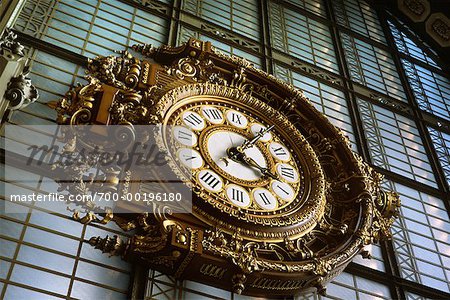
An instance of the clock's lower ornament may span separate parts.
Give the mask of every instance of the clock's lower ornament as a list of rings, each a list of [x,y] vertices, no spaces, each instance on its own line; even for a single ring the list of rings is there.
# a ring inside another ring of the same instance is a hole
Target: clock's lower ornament
[[[121,256],[128,261],[145,262],[160,271],[180,279],[187,278],[231,290],[237,293],[244,292],[250,295],[286,295],[316,290],[325,293],[325,284],[343,271],[352,258],[359,252],[364,252],[364,246],[377,241],[388,236],[393,214],[398,206],[398,197],[391,193],[380,192],[376,197],[361,198],[362,213],[373,216],[351,233],[345,248],[339,251],[331,250],[339,243],[339,239],[349,234],[347,224],[335,225],[326,222],[326,217],[312,232],[301,238],[294,240],[287,239],[282,243],[268,243],[243,240],[238,233],[234,235],[227,234],[216,228],[207,229],[189,225],[169,214],[166,219],[156,219],[153,214],[142,214],[126,221],[119,216],[115,216],[113,220],[125,231],[134,230],[134,236],[127,241],[123,241],[118,237],[92,237],[88,243],[105,253]],[[323,247],[331,249],[318,256],[313,249],[318,239]]]
[[[162,147],[166,149],[174,172],[181,176],[186,169],[193,175],[189,182],[194,192],[191,214],[170,213],[163,207],[155,207],[155,214],[135,210],[122,215],[107,209],[97,217],[91,212],[92,204],[85,206],[86,217],[75,211],[75,217],[84,223],[113,221],[124,231],[133,232],[126,242],[116,237],[91,237],[90,244],[106,253],[122,256],[126,260],[138,262],[180,279],[189,279],[249,295],[274,297],[312,291],[325,292],[325,284],[342,272],[357,253],[370,257],[364,246],[390,237],[390,228],[396,216],[400,202],[396,193],[381,191],[382,176],[351,151],[347,138],[313,107],[299,90],[255,68],[245,60],[227,56],[213,48],[210,43],[192,39],[182,46],[154,48],[147,45],[134,48],[148,58],[139,59],[126,52],[120,57],[99,57],[89,62],[89,85],[71,90],[57,107],[59,123],[74,125],[86,124],[125,125],[132,130],[134,125],[164,124],[176,128],[161,138]],[[115,191],[140,191],[141,182],[131,181],[137,174],[114,174],[114,178],[125,178],[109,182],[107,186]],[[83,175],[79,173],[79,186],[88,187]]]

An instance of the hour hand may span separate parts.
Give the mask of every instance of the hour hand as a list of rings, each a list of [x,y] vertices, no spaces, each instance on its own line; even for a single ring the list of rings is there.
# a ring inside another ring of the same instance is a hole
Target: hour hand
[[[268,169],[261,166],[252,158],[247,156],[243,151],[240,151],[240,149],[236,147],[232,147],[227,150],[228,157],[233,160],[239,163],[242,163],[251,167],[257,168],[264,176],[266,176],[270,177],[277,180],[276,175],[275,175],[268,170]]]
[[[250,166],[259,169],[261,173],[265,176],[271,177],[273,179],[277,179],[277,176],[271,172],[270,173],[269,169],[261,166],[252,158],[245,155],[244,158],[245,163]]]

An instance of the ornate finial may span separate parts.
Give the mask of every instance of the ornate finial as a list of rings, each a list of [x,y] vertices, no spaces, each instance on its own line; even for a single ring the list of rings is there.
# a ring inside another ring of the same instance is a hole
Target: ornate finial
[[[245,285],[246,279],[247,279],[245,274],[235,274],[232,278],[233,288],[233,292],[236,293],[240,295],[243,291],[245,289]]]
[[[9,102],[11,110],[17,110],[25,107],[34,102],[38,99],[39,95],[37,90],[31,83],[31,79],[26,76],[30,73],[28,67],[26,67],[23,72],[23,73],[18,76],[11,79],[8,84],[5,93],[5,97]]]
[[[157,48],[154,47],[150,44],[134,44],[136,45],[132,45],[132,49],[137,52],[143,54],[143,55],[148,57],[152,57],[155,52]]]
[[[90,238],[89,243],[90,245],[95,247],[95,249],[99,249],[104,253],[109,253],[111,257],[112,256],[118,256],[123,254],[126,246],[120,238],[116,235],[115,234],[112,238],[107,235],[104,239],[99,236]]]
[[[7,28],[6,28],[3,35],[0,39],[0,54],[3,54],[5,50],[8,50],[14,54],[21,55],[19,56],[24,56],[23,50],[24,48],[20,43],[16,41],[17,37],[17,33],[16,35],[11,29]]]

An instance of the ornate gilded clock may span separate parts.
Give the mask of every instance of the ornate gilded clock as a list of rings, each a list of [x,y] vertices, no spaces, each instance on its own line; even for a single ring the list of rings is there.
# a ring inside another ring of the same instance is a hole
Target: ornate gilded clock
[[[161,105],[159,116],[165,128],[170,128],[164,134],[164,145],[169,151],[171,156],[181,170],[187,168],[192,181],[192,188],[201,200],[194,203],[193,213],[205,223],[219,225],[222,230],[230,234],[237,232],[243,237],[256,241],[275,242],[283,241],[287,235],[294,237],[303,235],[311,231],[323,214],[326,200],[322,197],[325,186],[324,178],[318,159],[304,137],[282,113],[251,96],[243,97],[239,94],[233,94],[233,88],[209,84],[203,85],[194,84],[173,89],[166,97],[177,98],[177,105],[167,101],[167,107]],[[166,103],[163,96],[162,103]]]
[[[135,125],[163,125],[155,132],[154,141],[165,154],[170,169],[193,193],[191,214],[172,213],[159,206],[154,215],[129,207],[129,214],[117,214],[107,209],[96,216],[90,213],[82,218],[78,212],[74,216],[84,222],[115,222],[124,230],[136,230],[134,235],[127,243],[115,237],[92,237],[91,244],[105,252],[123,256],[127,260],[138,261],[178,278],[187,278],[249,295],[288,295],[314,290],[323,291],[324,284],[343,271],[354,256],[361,252],[367,256],[364,246],[387,237],[399,204],[396,194],[380,190],[381,176],[351,151],[347,138],[310,104],[301,91],[255,68],[245,60],[224,55],[206,42],[192,39],[178,48],[166,47],[156,48],[146,45],[133,47],[145,57],[139,60],[126,51],[119,57],[99,57],[89,62],[90,84],[71,90],[58,106],[58,121],[62,124],[123,124],[133,129]],[[145,184],[139,181],[139,174],[128,173],[124,176],[108,174],[108,186],[120,193],[140,192]]]

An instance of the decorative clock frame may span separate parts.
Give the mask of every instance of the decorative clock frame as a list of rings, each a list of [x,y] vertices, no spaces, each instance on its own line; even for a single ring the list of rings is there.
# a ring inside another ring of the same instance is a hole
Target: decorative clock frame
[[[257,296],[280,296],[312,291],[325,292],[324,285],[343,271],[354,256],[360,253],[365,257],[370,257],[364,246],[390,237],[390,228],[397,214],[400,201],[395,192],[385,192],[379,187],[383,176],[376,172],[356,154],[351,151],[349,141],[342,131],[333,126],[324,115],[315,109],[301,91],[256,68],[244,59],[225,55],[206,42],[191,39],[180,47],[137,45],[132,48],[143,56],[141,60],[124,51],[120,56],[98,57],[88,62],[88,84],[74,88],[54,107],[58,113],[58,123],[75,125],[92,124],[115,125],[149,125],[163,122],[165,111],[176,103],[197,95],[216,96],[228,98],[231,106],[236,102],[255,105],[267,116],[272,111],[280,111],[283,117],[273,121],[291,128],[298,145],[302,145],[303,160],[308,171],[304,179],[310,188],[302,196],[303,205],[298,205],[298,210],[284,217],[261,219],[251,217],[222,205],[215,205],[220,213],[212,214],[203,207],[213,204],[198,200],[201,196],[201,189],[196,190],[192,214],[173,214],[162,206],[155,207],[155,215],[131,210],[129,214],[116,214],[110,208],[94,215],[92,203],[84,204],[82,211],[74,210],[74,218],[84,223],[96,222],[105,223],[112,221],[125,231],[134,230],[134,235],[126,242],[116,237],[92,237],[90,244],[103,251],[130,261],[144,262],[150,267],[180,279],[186,278],[240,293]],[[131,183],[132,174],[105,174],[105,186],[122,193],[139,190],[139,183]],[[93,166],[86,162],[85,169],[70,170],[79,184],[78,191],[91,192],[93,187],[84,181],[84,172]],[[242,230],[242,222],[253,224],[251,229]],[[71,193],[73,187],[60,187]],[[223,218],[227,214],[236,218]]]

